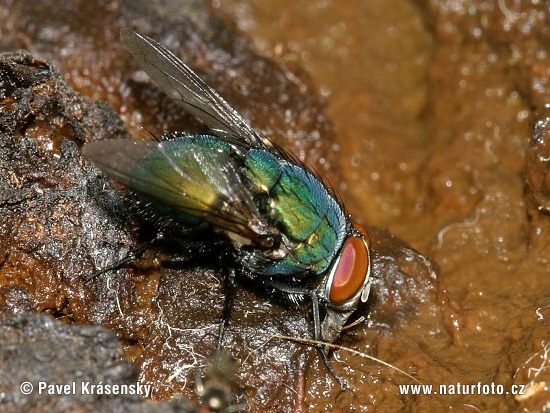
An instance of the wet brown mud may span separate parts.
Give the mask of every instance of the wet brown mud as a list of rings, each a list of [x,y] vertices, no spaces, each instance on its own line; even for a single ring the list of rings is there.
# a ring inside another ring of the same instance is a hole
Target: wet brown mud
[[[501,396],[403,397],[396,391],[379,391],[389,379],[385,374],[373,374],[369,383],[362,384],[357,405],[350,396],[337,406],[343,410],[369,406],[372,411],[406,410],[439,411],[542,411],[548,400],[547,377],[549,268],[547,130],[550,64],[549,49],[548,3],[493,1],[465,2],[450,1],[410,2],[383,0],[372,2],[281,2],[269,9],[254,1],[234,1],[232,11],[260,48],[303,65],[311,73],[321,93],[327,95],[327,111],[335,125],[337,141],[341,148],[342,194],[352,213],[370,224],[385,227],[439,263],[440,299],[431,303],[420,318],[412,317],[399,328],[383,333],[371,326],[368,333],[377,356],[415,374],[423,382],[438,384],[499,382],[507,389],[512,384],[529,384],[526,397]],[[327,399],[312,392],[309,407],[322,410]],[[439,311],[442,317],[440,325],[429,318]]]
[[[372,301],[358,312],[367,319],[345,333],[339,344],[380,358],[426,384],[501,384],[507,392],[513,384],[527,384],[528,395],[516,399],[513,395],[402,395],[398,385],[416,383],[402,373],[345,350],[334,351],[335,369],[354,386],[343,393],[312,348],[272,336],[312,337],[308,306],[295,308],[248,286],[239,290],[224,345],[236,361],[235,402],[247,402],[250,411],[541,411],[547,402],[550,283],[548,276],[550,112],[546,107],[550,69],[548,11],[543,2],[424,2],[382,0],[371,2],[301,1],[256,2],[200,3],[73,2],[69,4],[9,1],[1,11],[1,51],[30,50],[31,55],[3,55],[0,64],[0,206],[2,210],[0,272],[2,314],[46,311],[65,323],[97,323],[115,332],[124,346],[126,359],[141,366],[140,378],[154,385],[155,402],[182,395],[195,400],[194,378],[215,346],[218,322],[223,305],[222,272],[214,255],[186,262],[186,253],[157,248],[115,274],[84,284],[83,277],[134,250],[140,241],[141,218],[126,207],[128,199],[81,156],[78,147],[86,141],[141,134],[203,129],[141,75],[117,36],[120,27],[134,27],[160,41],[179,54],[262,131],[320,173],[338,191],[351,215],[368,227],[372,241],[375,280]],[[248,40],[234,31],[235,26],[247,32]]]

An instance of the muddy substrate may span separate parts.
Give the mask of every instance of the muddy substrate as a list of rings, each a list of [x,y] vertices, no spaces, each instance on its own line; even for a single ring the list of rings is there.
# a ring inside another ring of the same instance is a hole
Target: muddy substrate
[[[138,372],[120,359],[139,365],[139,380],[152,384],[155,404],[177,396],[197,401],[195,378],[214,349],[223,301],[223,268],[229,264],[207,248],[202,255],[160,244],[124,268],[86,283],[83,278],[129,254],[152,233],[150,226],[131,208],[129,196],[83,158],[78,148],[87,141],[170,131],[204,131],[204,127],[182,111],[147,80],[118,39],[119,28],[132,27],[160,41],[181,56],[263,132],[331,181],[355,219],[370,226],[375,278],[372,300],[357,312],[367,318],[344,333],[339,344],[384,360],[425,384],[499,384],[508,392],[514,383],[528,386],[524,398],[508,394],[403,395],[398,385],[418,383],[406,375],[348,350],[336,350],[332,356],[336,370],[354,386],[343,393],[312,348],[274,336],[312,337],[310,306],[291,306],[252,285],[240,285],[223,347],[235,358],[234,403],[247,403],[249,411],[476,411],[541,411],[548,401],[549,306],[549,199],[550,111],[546,107],[550,71],[548,15],[542,3],[482,2],[478,3],[379,1],[343,8],[339,2],[272,2],[271,7],[260,7],[254,2],[231,2],[232,8],[213,9],[200,2],[88,2],[8,1],[0,12],[0,88],[0,299],[3,317],[0,377],[3,410],[20,410],[25,404],[60,407],[57,396],[21,398],[17,381],[21,376],[40,381],[42,371],[55,372],[47,380],[72,381],[74,354],[82,354],[84,377],[125,382],[135,380]],[[129,400],[97,398],[86,404],[75,398],[62,398],[68,409],[124,408]],[[234,28],[238,24],[247,29],[259,48],[277,58],[260,57]],[[79,324],[99,324],[115,333],[122,347],[118,348],[100,327],[83,327]],[[315,84],[326,99],[337,133],[325,115]],[[29,312],[48,313],[58,320],[17,315]],[[314,84],[300,67],[305,65],[315,78]]]

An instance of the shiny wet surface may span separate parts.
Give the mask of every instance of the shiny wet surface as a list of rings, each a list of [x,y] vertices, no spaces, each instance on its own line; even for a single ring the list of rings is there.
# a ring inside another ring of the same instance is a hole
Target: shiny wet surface
[[[440,267],[438,282],[441,296],[418,318],[412,316],[393,331],[366,331],[377,356],[398,366],[428,384],[501,383],[507,391],[512,383],[530,384],[528,396],[515,400],[513,396],[401,396],[393,386],[404,379],[368,362],[370,378],[358,387],[357,395],[337,397],[339,409],[361,410],[360,405],[381,411],[402,409],[474,411],[540,411],[549,399],[544,387],[548,348],[549,242],[548,228],[547,127],[548,77],[550,73],[548,10],[543,2],[528,3],[492,1],[469,2],[449,1],[423,3],[384,0],[341,4],[335,1],[275,1],[271,8],[258,1],[231,1],[239,26],[250,35],[259,48],[286,61],[298,62],[310,72],[321,95],[326,97],[327,112],[335,124],[342,178],[337,187],[354,217],[371,225],[384,226],[434,260]],[[316,386],[308,400],[311,408],[322,410],[323,390]],[[350,369],[365,369],[364,362],[348,359]],[[544,132],[533,137],[532,128],[537,121]],[[439,311],[441,320],[431,318]]]
[[[273,56],[278,64],[256,56],[219,26],[188,35],[195,22],[208,22],[209,13],[192,3],[198,14],[181,24],[192,13],[163,4],[157,15],[152,8],[131,10],[111,2],[70,11],[79,18],[64,22],[66,14],[15,1],[1,12],[5,22],[4,50],[24,48],[57,62],[70,86],[92,99],[106,99],[123,118],[132,134],[139,136],[141,126],[153,133],[199,127],[135,72],[118,39],[118,28],[139,20],[148,34],[187,56],[197,70],[259,128],[327,178],[357,221],[366,225],[373,241],[375,280],[371,302],[360,311],[368,320],[345,333],[340,344],[375,356],[399,368],[426,384],[502,384],[507,392],[512,384],[529,384],[527,396],[517,399],[510,395],[402,396],[397,385],[416,383],[403,374],[343,349],[335,351],[335,369],[356,386],[343,393],[325,370],[313,349],[270,337],[274,334],[309,337],[310,315],[263,295],[250,286],[239,291],[225,346],[238,361],[236,383],[252,411],[521,411],[541,411],[546,403],[549,290],[548,242],[550,115],[545,108],[550,63],[548,15],[542,3],[482,2],[405,2],[382,0],[373,2],[351,2],[345,7],[336,2],[236,2],[214,9],[244,29],[261,52]],[[122,215],[124,200],[80,158],[76,147],[61,143],[64,137],[78,143],[125,134],[116,118],[94,103],[59,98],[55,106],[38,107],[58,89],[34,87],[35,100],[18,100],[28,92],[3,100],[3,132],[12,134],[2,142],[7,192],[3,199],[2,241],[11,248],[2,258],[2,308],[6,311],[32,310],[51,312],[63,321],[101,324],[115,331],[125,344],[127,358],[142,365],[142,378],[156,385],[155,401],[181,394],[194,398],[193,374],[214,346],[218,317],[222,307],[221,272],[213,256],[192,265],[162,267],[154,258],[168,254],[155,250],[117,277],[88,286],[80,278],[135,247],[135,218]],[[316,93],[323,97],[336,134],[323,114]],[[87,23],[95,13],[102,16],[101,31]],[[39,116],[17,119],[25,110]],[[311,73],[312,81],[302,74],[300,65]],[[168,28],[160,34],[158,20]],[[61,191],[76,186],[77,192]]]

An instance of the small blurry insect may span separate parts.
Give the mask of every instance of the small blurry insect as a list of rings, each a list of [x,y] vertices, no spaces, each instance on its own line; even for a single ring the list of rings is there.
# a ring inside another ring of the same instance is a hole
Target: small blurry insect
[[[172,133],[168,141],[122,139],[94,142],[83,146],[83,153],[111,178],[152,201],[173,212],[174,219],[185,222],[208,223],[213,231],[224,233],[233,245],[236,268],[228,271],[229,284],[233,287],[236,276],[261,282],[267,290],[276,290],[296,301],[303,297],[310,297],[312,302],[315,340],[331,343],[337,339],[349,317],[357,308],[359,301],[366,302],[369,296],[371,265],[368,234],[361,226],[353,225],[340,204],[318,177],[259,133],[221,97],[170,51],[152,39],[124,28],[121,32],[121,39],[143,68],[162,90],[209,127],[209,134]],[[328,368],[338,378],[330,365],[326,352],[321,351]],[[227,294],[225,309],[229,308],[231,294]],[[223,336],[225,320],[220,329],[220,343]],[[321,323],[320,307],[324,308],[324,318]]]
[[[235,363],[229,354],[223,351],[216,351],[209,359],[206,368],[204,380],[198,373],[196,376],[196,391],[201,400],[201,405],[198,409],[199,413],[208,413],[212,412],[231,413],[242,411],[246,409],[246,404],[231,404],[234,394],[233,389],[234,385],[233,381],[235,374]]]

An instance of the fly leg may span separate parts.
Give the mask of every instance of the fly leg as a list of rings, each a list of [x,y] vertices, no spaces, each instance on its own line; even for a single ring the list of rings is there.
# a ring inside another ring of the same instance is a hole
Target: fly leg
[[[163,231],[158,231],[154,238],[143,243],[134,251],[120,260],[84,278],[85,283],[88,283],[94,279],[109,272],[118,270],[125,264],[140,259],[144,254],[148,250],[155,245],[170,242],[169,247],[173,250],[180,252],[184,249],[186,257],[182,260],[177,258],[169,260],[174,263],[181,262],[188,262],[191,255],[191,257],[205,253],[205,249],[204,242],[198,241],[183,241],[173,236],[170,232],[167,236]],[[210,243],[211,246],[225,245],[227,243],[223,241],[215,241]]]
[[[327,369],[332,376],[338,381],[343,390],[349,387],[349,385],[346,380],[335,371],[333,366],[328,356],[328,348],[325,346],[318,346],[323,360]],[[321,341],[321,328],[319,306],[318,297],[316,292],[312,292],[310,296],[311,296],[313,312],[314,326],[314,337],[315,341]]]
[[[84,282],[88,283],[94,279],[109,272],[117,270],[121,268],[125,264],[129,262],[135,261],[142,257],[145,252],[153,245],[163,239],[164,235],[160,233],[154,238],[144,243],[137,249],[125,257],[115,263],[104,268],[88,276],[84,277]]]
[[[291,295],[309,296],[311,298],[313,314],[314,328],[314,339],[318,342],[322,342],[321,337],[321,327],[318,295],[316,291],[302,287],[292,286],[271,280],[269,281],[263,281],[266,285],[284,293]],[[319,350],[322,358],[329,372],[339,383],[343,389],[349,388],[349,384],[335,371],[329,358],[328,357],[328,350],[326,345],[318,344],[317,347]]]
[[[228,325],[233,302],[236,284],[236,270],[232,268],[229,269],[225,279],[224,287],[225,291],[225,296],[224,307],[222,315],[221,320],[218,336],[217,350],[221,350],[223,342],[223,337],[225,329]]]

